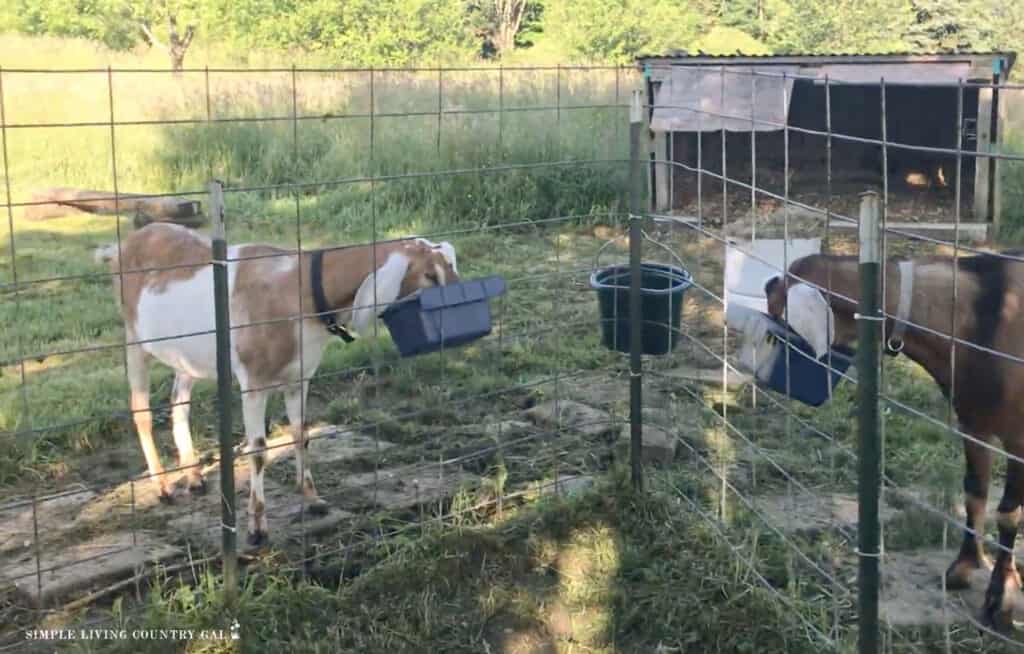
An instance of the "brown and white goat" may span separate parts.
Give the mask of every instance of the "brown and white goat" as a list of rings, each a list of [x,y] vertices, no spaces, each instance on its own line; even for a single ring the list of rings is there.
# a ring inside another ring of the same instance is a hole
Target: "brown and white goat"
[[[948,589],[965,589],[971,571],[983,568],[992,570],[982,617],[983,623],[1005,630],[1011,623],[1011,594],[1020,591],[1021,581],[1012,553],[1020,523],[1024,489],[1024,367],[1012,359],[1024,357],[1024,263],[987,253],[968,257],[927,257],[910,260],[911,289],[909,312],[903,322],[905,330],[897,342],[887,342],[886,352],[891,355],[903,354],[924,368],[947,396],[953,393],[953,405],[961,431],[973,438],[963,438],[966,463],[963,481],[967,525],[959,554],[945,573]],[[778,318],[784,315],[787,287],[804,282],[819,287],[830,301],[835,317],[835,342],[848,345],[856,339],[855,304],[860,295],[858,257],[813,255],[793,261],[783,283],[777,276],[766,283],[769,312]],[[1006,486],[997,510],[998,540],[1000,546],[994,567],[983,549],[983,528],[992,460],[989,444],[997,438],[1008,455]],[[902,284],[900,265],[892,261],[886,263],[885,312],[897,317]],[[891,318],[885,321],[885,334],[893,336],[897,321]],[[949,336],[951,332],[962,342],[953,347]],[[954,273],[956,277],[957,300],[954,305]],[[950,364],[955,352],[955,374]]]
[[[325,513],[328,505],[319,497],[304,459],[307,445],[302,415],[310,379],[320,364],[323,351],[336,332],[352,338],[338,323],[351,325],[361,334],[371,328],[375,318],[391,303],[422,288],[458,281],[454,250],[449,244],[412,239],[300,254],[260,243],[228,247],[228,279],[233,373],[240,386],[251,478],[249,503],[248,542],[260,546],[268,536],[263,480],[266,447],[265,416],[269,394],[281,390],[294,440],[298,490],[308,498],[312,513]],[[205,491],[188,424],[191,393],[195,379],[215,379],[217,375],[211,242],[205,236],[176,225],[156,222],[131,234],[119,248],[110,245],[97,251],[97,259],[109,261],[115,276],[114,290],[126,329],[128,377],[131,391],[130,406],[151,479],[159,486],[161,501],[169,502],[173,496],[153,441],[149,396],[148,357],[153,357],[175,370],[172,398],[172,429],[181,467],[186,468],[190,492]]]

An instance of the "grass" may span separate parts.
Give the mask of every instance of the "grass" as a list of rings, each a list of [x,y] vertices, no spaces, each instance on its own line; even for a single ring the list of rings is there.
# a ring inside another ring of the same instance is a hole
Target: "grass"
[[[629,490],[627,472],[619,468],[594,488],[569,498],[547,494],[500,517],[464,517],[442,528],[429,528],[308,570],[306,576],[280,574],[273,560],[249,567],[236,611],[223,606],[215,571],[198,568],[185,580],[160,581],[136,611],[119,602],[91,614],[108,617],[115,628],[223,630],[238,616],[241,649],[225,641],[194,642],[188,651],[443,652],[624,652],[856,652],[854,597],[820,580],[793,555],[792,547],[759,527],[755,519],[737,508],[730,529],[704,517],[716,513],[710,480],[677,468],[650,475],[648,492],[641,497]],[[945,646],[942,629],[887,631],[893,652],[937,651]],[[1016,651],[959,628],[952,636],[953,651]],[[77,642],[65,648],[72,652],[133,651],[131,642],[95,643]],[[848,544],[826,540],[801,544],[823,562]],[[855,568],[834,571],[853,586]],[[164,641],[151,651],[178,651],[179,645]]]
[[[1003,231],[1005,240],[1017,243],[1024,241],[1024,161],[1003,161],[1002,165],[1002,218],[1004,226]],[[1018,128],[1008,133],[1004,150],[1011,153],[1020,154],[1024,153],[1024,129]]]
[[[287,579],[260,570],[249,573],[239,606],[242,651],[451,652],[689,652],[820,651],[820,645],[808,638],[805,625],[770,591],[750,587],[748,573],[737,566],[726,548],[705,549],[715,538],[706,526],[681,514],[672,496],[663,492],[643,499],[632,496],[620,475],[598,490],[570,499],[548,496],[495,522],[481,521],[426,533],[407,543],[380,547],[358,562],[373,570],[336,590],[321,581],[331,573],[320,569],[309,580]],[[124,618],[124,628],[224,629],[233,615],[217,602],[216,581],[202,574],[197,586],[168,583],[153,593],[141,618]],[[769,543],[750,552],[760,564],[778,558],[779,552]],[[781,595],[812,611],[816,601],[800,599],[797,588],[783,588]],[[212,643],[207,651],[231,651],[227,645]],[[103,651],[131,651],[116,646]],[[100,651],[87,645],[79,651]]]
[[[1015,244],[1024,243],[1024,162],[1016,161],[1004,161],[1000,163],[1002,178],[1002,217],[1003,225],[1000,236],[1002,240]],[[1003,140],[1003,152],[1017,154],[1024,154],[1024,90],[1005,90],[1000,101],[1006,105],[1003,112],[1005,116]]]
[[[598,247],[621,226],[626,129],[624,110],[570,108],[621,101],[630,86],[612,72],[563,71],[558,91],[555,72],[502,72],[477,72],[445,74],[442,117],[389,115],[437,111],[436,73],[374,72],[371,120],[369,74],[289,73],[211,73],[209,107],[213,118],[304,117],[300,121],[130,125],[110,126],[8,129],[8,179],[15,204],[48,185],[113,189],[114,145],[121,191],[181,193],[198,192],[212,175],[226,182],[229,241],[270,241],[305,247],[415,234],[450,234],[464,275],[503,274],[509,294],[495,304],[496,334],[455,353],[401,360],[386,338],[329,348],[312,387],[308,415],[396,443],[396,449],[317,467],[317,484],[325,496],[347,498],[346,477],[384,467],[466,457],[465,467],[482,481],[451,500],[443,529],[401,513],[363,512],[348,532],[323,545],[361,544],[352,554],[323,552],[305,579],[288,572],[296,562],[281,552],[250,567],[238,609],[244,650],[514,652],[516,644],[545,652],[819,652],[818,629],[852,652],[855,609],[850,596],[820,579],[807,562],[830,565],[846,589],[856,588],[851,544],[830,531],[784,538],[715,477],[721,473],[745,498],[795,493],[796,482],[818,494],[856,491],[854,387],[846,383],[822,409],[796,407],[790,420],[768,402],[648,376],[644,404],[673,416],[673,429],[689,443],[671,464],[650,472],[648,495],[637,497],[625,487],[622,444],[570,432],[523,442],[505,441],[497,426],[550,398],[574,398],[600,408],[614,421],[629,415],[625,361],[599,346],[594,298],[585,285]],[[82,483],[111,488],[143,467],[129,418],[118,322],[107,276],[52,280],[97,272],[90,250],[130,231],[129,221],[93,215],[27,222],[15,208],[2,264],[2,297],[0,315],[0,499]],[[117,121],[206,119],[206,78],[116,72],[110,89],[105,73],[34,75],[4,72],[4,106],[9,124],[110,120],[111,92]],[[99,618],[129,627],[227,628],[229,615],[218,600],[216,570],[197,570],[183,579],[167,579],[140,598],[124,597],[54,621]],[[924,490],[935,505],[947,509],[959,496],[960,444],[931,424],[893,410],[886,415],[886,472],[898,486]],[[17,65],[125,66],[137,61],[72,43],[4,38],[0,52],[18,51]],[[886,393],[942,420],[946,406],[931,380],[901,359],[886,363]],[[685,234],[664,237],[708,288],[721,288],[721,246]],[[906,514],[886,529],[887,547],[895,552],[942,546],[941,524]],[[690,335],[715,348],[722,342],[713,303],[693,291],[684,309]],[[213,385],[200,383],[193,397],[193,435],[202,452],[215,452]],[[573,499],[538,495],[536,485],[560,475],[606,469],[594,490]],[[933,650],[944,641],[940,630],[899,630],[893,651]],[[31,626],[38,616],[0,598],[5,625]],[[135,523],[122,507],[87,525],[97,531]],[[526,490],[526,499],[497,510],[477,506],[507,490]],[[154,367],[154,403],[166,402],[172,381],[166,368]],[[167,411],[157,411],[158,438],[165,458],[171,457]],[[957,652],[993,644],[958,629]],[[699,351],[686,348],[652,371],[699,359]],[[69,645],[86,651],[135,649],[127,643]],[[224,643],[193,644],[188,651],[227,651]],[[801,419],[832,436],[831,443],[808,433]],[[271,403],[271,424],[283,424],[283,405]],[[162,513],[142,515],[146,527],[160,527]],[[290,469],[267,474],[280,484],[289,481]],[[506,114],[474,113],[503,106]],[[463,171],[427,177],[410,173]],[[379,538],[397,526],[400,536]]]

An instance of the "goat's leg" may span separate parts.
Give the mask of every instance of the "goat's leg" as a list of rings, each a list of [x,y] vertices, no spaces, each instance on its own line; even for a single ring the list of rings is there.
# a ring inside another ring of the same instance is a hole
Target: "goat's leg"
[[[247,391],[243,389],[242,400],[244,425],[247,438],[247,451],[249,455],[250,471],[250,485],[248,530],[247,543],[254,548],[264,545],[269,540],[263,479],[266,456],[265,418],[268,395],[268,391]]]
[[[983,568],[992,570],[992,562],[986,555],[984,549],[984,526],[992,459],[991,452],[984,444],[964,439],[965,461],[965,474],[963,480],[965,499],[966,524],[969,530],[964,531],[962,544],[958,556],[946,571],[946,587],[951,590],[962,590],[969,587],[969,577],[972,571]]]
[[[328,504],[317,493],[311,472],[306,457],[309,442],[307,437],[302,410],[308,390],[308,381],[289,388],[285,391],[285,403],[291,429],[293,433],[293,446],[295,453],[297,490],[303,494],[307,500],[310,513],[317,515],[327,514]]]
[[[195,379],[184,373],[178,372],[175,376],[172,394],[172,417],[174,441],[179,455],[179,466],[186,470],[189,491],[196,494],[205,494],[206,486],[198,464],[189,427],[191,394]]]
[[[161,503],[172,503],[172,497],[164,470],[152,436],[152,418],[149,399],[149,379],[146,355],[139,345],[131,345],[126,348],[126,365],[130,391],[130,407],[139,440],[143,451],[151,481],[157,486]],[[136,340],[133,335],[129,334],[129,340]]]
[[[1024,464],[1012,459],[1007,462],[1007,477],[1005,490],[999,505],[997,518],[999,550],[986,595],[982,618],[984,624],[1004,632],[1012,629],[1014,595],[1019,594],[1021,587],[1021,577],[1016,569],[1013,551],[1021,517],[1021,506],[1024,501]]]

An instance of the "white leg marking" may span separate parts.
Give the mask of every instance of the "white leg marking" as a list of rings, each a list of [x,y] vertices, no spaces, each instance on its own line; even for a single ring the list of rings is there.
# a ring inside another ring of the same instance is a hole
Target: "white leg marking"
[[[198,461],[195,453],[189,425],[191,392],[194,384],[194,378],[182,372],[178,372],[175,377],[172,395],[172,420],[174,441],[179,455],[179,465],[184,468],[189,480],[189,488],[194,492],[201,492],[205,490],[201,472],[198,466]]]
[[[167,481],[152,435],[152,418],[149,402],[149,376],[145,354],[139,346],[129,346],[126,351],[127,363],[127,374],[130,387],[130,409],[151,479],[157,486],[162,498],[170,498]],[[135,340],[134,336],[129,333],[128,340]]]

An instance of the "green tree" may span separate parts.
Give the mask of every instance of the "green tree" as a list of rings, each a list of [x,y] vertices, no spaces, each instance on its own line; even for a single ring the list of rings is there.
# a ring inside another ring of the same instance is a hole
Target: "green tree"
[[[991,20],[993,27],[992,48],[1001,51],[1017,52],[1018,57],[1024,57],[1024,3],[1020,2],[1002,4],[993,12]],[[1019,58],[1012,73],[1013,78],[1017,81],[1024,79],[1024,60]]]
[[[275,0],[205,0],[203,15],[203,34],[215,39],[220,44],[241,52],[257,49],[278,49],[286,47],[286,36],[294,10],[294,3]]]
[[[437,0],[0,0],[0,30],[91,39],[119,50],[144,42],[167,51],[172,70],[180,70],[195,39],[203,38],[239,53],[264,50],[318,52],[328,61],[361,65],[401,65],[507,54],[529,43],[538,33],[545,42],[539,49],[551,58],[626,63],[640,54],[684,50],[721,54],[808,53],[977,50],[1024,50],[1024,1],[962,0],[953,3],[931,0],[705,0]]]
[[[1004,2],[996,0],[963,0],[957,3],[940,3],[935,0],[913,0],[916,19],[908,33],[908,39],[914,48],[921,51],[996,50],[1021,52],[1024,48],[1024,5],[1020,2]]]
[[[499,56],[513,51],[517,45],[519,34],[524,22],[529,15],[532,3],[527,0],[474,0],[468,5],[478,37],[483,39],[483,52],[493,51]]]
[[[993,12],[998,10],[999,4],[990,0],[962,0],[956,3],[940,2],[936,0],[914,0],[913,5],[917,18],[908,33],[908,38],[914,48],[925,51],[950,51],[974,49],[979,50],[989,48],[993,40],[994,28]]]
[[[834,0],[830,3],[823,3],[818,0],[774,0],[770,25],[766,26],[766,42],[776,52],[805,53],[872,53],[902,51],[908,50],[907,34],[916,19],[913,8],[908,0]]]
[[[82,38],[100,42],[113,49],[127,49],[138,43],[138,34],[135,28],[110,0],[6,0],[0,14],[0,30],[17,32],[34,35],[49,35],[61,37]]]
[[[785,9],[785,4],[776,0],[725,0],[706,7],[706,11],[715,18],[716,25],[711,30],[727,28],[738,30],[760,42],[766,38],[772,24],[777,21],[780,8]]]
[[[148,43],[165,51],[169,58],[172,71],[178,72],[182,70],[185,56],[194,38],[201,16],[198,0],[134,0],[126,4],[126,12],[138,26]]]
[[[21,33],[83,38],[98,41],[114,49],[129,49],[143,41],[167,51],[173,71],[180,71],[201,19],[201,0],[9,0],[10,4],[0,25]]]
[[[690,52],[700,52],[713,55],[725,55],[738,54],[755,55],[772,54],[766,45],[742,30],[735,27],[718,26],[692,44],[690,48]]]
[[[449,59],[466,60],[478,51],[466,5],[462,1],[436,0],[204,0],[204,30],[240,50],[296,50],[323,55],[325,59],[338,63],[359,65],[398,66]]]
[[[545,37],[562,44],[570,56],[581,59],[625,64],[641,53],[654,53],[686,48],[697,35],[701,18],[682,3],[672,0],[550,0],[545,9]]]

